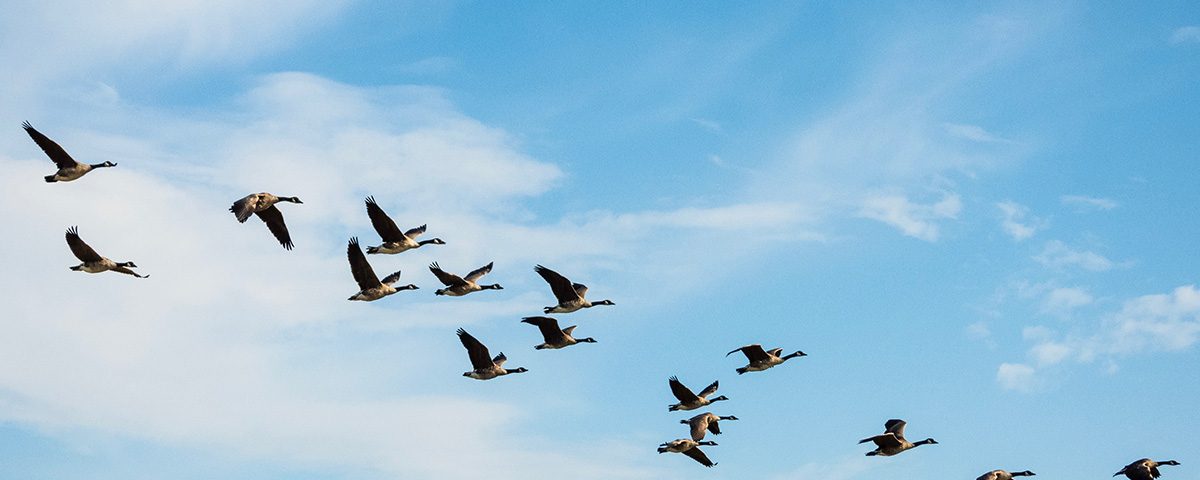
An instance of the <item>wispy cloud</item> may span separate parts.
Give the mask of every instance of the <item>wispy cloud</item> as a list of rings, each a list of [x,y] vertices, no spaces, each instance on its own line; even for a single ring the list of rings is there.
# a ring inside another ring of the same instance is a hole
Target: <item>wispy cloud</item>
[[[1049,313],[1065,315],[1078,308],[1089,305],[1095,300],[1088,291],[1080,287],[1065,287],[1063,288],[1056,288],[1047,293],[1043,300],[1041,308],[1043,313]]]
[[[1171,44],[1177,45],[1184,44],[1195,44],[1200,43],[1200,26],[1191,25],[1193,26],[1186,26],[1175,29],[1172,33],[1169,40]]]
[[[953,136],[975,142],[984,143],[1008,143],[1010,141],[992,133],[979,126],[966,124],[944,123],[941,126],[947,133]]]
[[[1010,390],[1025,391],[1031,391],[1034,387],[1034,381],[1035,369],[1029,365],[1018,363],[1002,363],[997,370],[996,379],[1002,388]]]
[[[1080,209],[1110,210],[1116,208],[1119,204],[1115,201],[1110,199],[1086,196],[1082,195],[1061,195],[1060,202],[1065,205],[1073,206]]]
[[[1001,211],[1002,215],[1001,225],[1004,231],[1016,241],[1020,241],[1030,238],[1041,228],[1044,223],[1042,220],[1028,215],[1028,208],[1011,201],[1005,201],[996,204],[997,208]]]
[[[1096,272],[1111,270],[1116,264],[1102,255],[1090,251],[1076,250],[1057,240],[1047,242],[1042,252],[1034,256],[1034,260],[1048,267],[1057,268],[1081,268],[1085,270]]]
[[[722,131],[722,125],[716,121],[710,119],[694,117],[689,119],[692,122],[698,125],[708,131],[718,133]]]
[[[883,222],[897,228],[905,235],[931,242],[938,240],[940,233],[937,221],[956,218],[963,208],[958,194],[946,194],[940,201],[930,204],[920,204],[911,202],[905,195],[881,195],[869,196],[864,200],[860,212],[861,216]]]

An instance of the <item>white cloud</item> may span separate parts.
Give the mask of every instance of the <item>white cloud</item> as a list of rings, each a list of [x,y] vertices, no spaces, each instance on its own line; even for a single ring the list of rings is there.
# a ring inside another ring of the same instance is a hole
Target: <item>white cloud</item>
[[[1030,238],[1041,228],[1042,221],[1033,217],[1029,217],[1027,222],[1028,209],[1022,205],[1009,201],[996,203],[997,208],[1002,212],[1002,220],[1001,225],[1005,232],[1015,240],[1020,241]]]
[[[1186,26],[1178,28],[1172,32],[1170,39],[1170,43],[1175,45],[1184,44],[1191,44],[1200,43],[1200,26],[1196,26]]]
[[[1003,363],[998,367],[996,378],[1001,387],[1006,389],[1020,391],[1029,391],[1033,389],[1034,385],[1034,381],[1035,369],[1029,365],[1008,363]]]
[[[1063,268],[1074,267],[1095,272],[1107,271],[1115,267],[1114,262],[1103,256],[1094,252],[1076,250],[1057,240],[1048,241],[1042,252],[1032,258],[1046,267]]]
[[[1078,308],[1091,304],[1094,300],[1092,296],[1085,289],[1078,287],[1070,287],[1066,288],[1056,288],[1050,291],[1043,300],[1041,309],[1045,313],[1051,313],[1065,315]]]
[[[992,333],[986,321],[977,321],[967,326],[966,329],[968,336],[975,339],[982,339],[990,337]]]
[[[689,120],[710,132],[719,133],[723,130],[721,124],[716,121],[710,119],[694,117]]]
[[[1060,198],[1061,203],[1065,205],[1072,205],[1079,209],[1111,210],[1117,207],[1118,203],[1110,199],[1093,197],[1081,195],[1062,195]]]
[[[900,195],[869,195],[863,202],[860,212],[861,216],[883,222],[897,228],[905,235],[931,242],[936,241],[940,233],[936,220],[957,218],[963,206],[957,194],[947,194],[939,201],[932,204],[919,204],[911,202],[907,197]]]
[[[979,126],[973,125],[947,123],[943,123],[942,128],[948,133],[953,136],[979,143],[1006,143],[1010,141],[993,134]]]

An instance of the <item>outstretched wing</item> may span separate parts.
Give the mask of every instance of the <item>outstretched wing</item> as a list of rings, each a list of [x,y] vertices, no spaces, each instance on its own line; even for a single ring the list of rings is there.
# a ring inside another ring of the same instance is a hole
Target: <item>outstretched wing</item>
[[[569,280],[560,274],[541,265],[536,265],[535,270],[550,286],[554,295],[560,304],[576,300],[581,298]]]
[[[709,413],[703,413],[695,416],[688,420],[691,438],[696,441],[701,441],[704,437],[709,424]]]
[[[65,235],[68,244],[73,254],[82,262],[94,262],[102,260],[102,257],[81,239],[77,232],[77,226],[72,226],[67,231]]]
[[[456,332],[462,344],[467,350],[473,369],[478,370],[490,368],[494,365],[489,354],[487,347],[485,346],[474,337],[460,327]]]
[[[234,213],[237,219],[240,223],[244,223],[253,213],[253,206],[250,200],[255,195],[249,195],[238,200],[233,203],[229,210],[230,212]]]
[[[446,287],[462,284],[464,283],[463,279],[456,275],[443,271],[436,262],[430,264],[429,269]]]
[[[712,467],[717,464],[713,462],[697,447],[694,447],[690,449],[683,452],[682,453],[695,460],[706,467]]]
[[[563,331],[559,329],[559,324],[554,318],[546,317],[524,317],[521,322],[537,326],[541,333],[545,342],[555,344],[561,343],[566,340]]]
[[[384,242],[398,242],[403,241],[404,235],[399,229],[395,223],[383,210],[376,202],[372,195],[365,199],[368,216],[374,228]]]
[[[669,385],[673,394],[680,402],[685,404],[697,402],[699,400],[698,396],[680,382],[677,377],[673,376],[669,378]]]
[[[399,270],[391,274],[380,280],[380,283],[390,285],[394,284],[399,281],[401,275],[401,271]]]
[[[719,418],[715,416],[709,417],[707,424],[708,431],[709,431],[715,435],[721,434],[719,426]]]
[[[727,356],[735,352],[741,351],[751,363],[768,360],[768,356],[760,344],[753,344],[751,345],[747,345],[731,351],[727,353]]]
[[[360,247],[357,237],[352,237],[348,244],[347,253],[352,275],[361,290],[365,290],[378,287],[382,285],[380,281],[367,260]]]
[[[468,274],[465,278],[468,282],[474,282],[491,271],[493,266],[494,261],[484,266],[470,272]]]
[[[427,225],[422,225],[411,229],[403,233],[409,238],[415,240],[419,236],[425,233]]]
[[[30,123],[26,121],[21,125],[29,135],[35,142],[59,168],[70,168],[78,165],[76,161],[58,144],[41,133],[32,127]]]
[[[256,215],[264,222],[275,237],[285,249],[291,250],[294,246],[280,210],[274,204],[272,206],[262,211],[256,212]]]
[[[714,381],[713,383],[708,386],[702,391],[697,396],[708,398],[707,397],[713,394],[717,391],[718,387],[718,381]]]
[[[904,439],[904,431],[906,424],[905,420],[897,419],[890,419],[885,424],[885,432],[894,434],[899,439]]]

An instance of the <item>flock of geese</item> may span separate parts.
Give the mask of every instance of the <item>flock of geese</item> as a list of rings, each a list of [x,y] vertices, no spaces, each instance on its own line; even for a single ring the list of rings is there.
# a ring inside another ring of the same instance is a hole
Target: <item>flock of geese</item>
[[[366,247],[366,254],[397,254],[429,245],[446,245],[442,239],[417,240],[427,229],[426,224],[402,232],[372,196],[365,199],[368,217],[383,243]],[[278,203],[303,204],[298,197],[279,196],[268,193],[254,193],[235,201],[229,209],[241,224],[254,215],[263,221],[276,240],[287,250],[295,248]],[[396,286],[401,276],[400,270],[380,279],[374,271],[355,236],[347,243],[347,255],[351,273],[359,289],[348,301],[375,301],[404,290],[418,290],[415,284]],[[688,426],[690,436],[659,444],[658,453],[682,453],[708,468],[715,465],[699,447],[718,445],[704,439],[706,433],[721,434],[720,422],[738,420],[736,416],[720,416],[706,411],[680,422]],[[616,305],[610,300],[591,301],[586,299],[587,287],[541,265],[533,269],[549,286],[558,304],[544,307],[543,314],[565,314],[600,305]],[[43,177],[49,183],[74,181],[96,169],[117,166],[111,162],[89,164],[77,162],[58,144],[25,122],[21,125],[33,140],[58,167],[56,173]],[[488,380],[507,375],[527,372],[526,367],[504,368],[507,358],[502,352],[492,357],[487,346],[460,327],[456,332],[468,355],[472,369],[462,376],[480,380]],[[99,254],[80,237],[77,225],[66,230],[67,245],[81,263],[69,269],[90,273],[111,271],[141,278],[149,278],[130,269],[138,267],[131,261],[116,262]],[[462,276],[443,270],[435,261],[428,268],[444,287],[436,290],[435,294],[455,297],[485,290],[503,290],[500,284],[480,284],[479,280],[492,271],[493,264],[489,263]],[[912,443],[904,437],[906,422],[898,418],[885,421],[883,433],[860,440],[860,444],[870,442],[877,447],[866,456],[893,456],[923,445],[938,444],[932,437]],[[572,335],[576,325],[561,329],[555,317],[531,316],[521,320],[538,328],[544,340],[535,349],[559,349],[582,343],[597,343],[592,337],[576,338]],[[717,380],[696,394],[673,375],[667,380],[670,391],[679,402],[668,406],[668,411],[691,411],[730,399],[723,395],[713,397],[720,385]],[[726,356],[740,351],[747,359],[748,365],[736,369],[737,374],[764,371],[794,358],[806,356],[801,350],[783,356],[783,348],[766,349],[754,343],[732,350]],[[1112,476],[1123,475],[1130,480],[1152,480],[1160,477],[1159,466],[1181,464],[1175,460],[1159,461],[1143,458],[1127,465]],[[976,480],[1010,480],[1015,477],[1036,475],[1028,470],[1013,472],[994,470],[979,476]]]

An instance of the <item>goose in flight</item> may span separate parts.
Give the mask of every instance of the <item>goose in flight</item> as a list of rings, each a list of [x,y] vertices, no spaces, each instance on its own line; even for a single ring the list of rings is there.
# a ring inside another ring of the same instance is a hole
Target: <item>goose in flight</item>
[[[616,305],[610,300],[604,300],[593,302],[584,299],[588,288],[584,285],[572,282],[560,274],[541,265],[536,265],[535,270],[550,286],[558,302],[557,306],[549,306],[544,308],[544,314],[557,313],[570,313],[584,308],[588,308],[598,305]]]
[[[1023,476],[1035,476],[1036,474],[1028,470],[1011,473],[1007,471],[998,469],[986,473],[977,478],[976,480],[1013,480],[1014,477]]]
[[[685,410],[693,410],[710,404],[717,401],[728,400],[724,395],[710,399],[706,398],[717,392],[719,382],[715,381],[698,394],[694,393],[680,382],[677,377],[673,376],[669,378],[669,385],[673,394],[680,402],[669,406],[669,411]]]
[[[366,206],[369,217],[374,228],[384,242],[378,246],[367,246],[366,254],[396,254],[430,244],[445,245],[444,241],[440,238],[418,241],[414,240],[426,231],[427,224],[402,232],[395,223],[382,209],[372,196],[366,198]]]
[[[757,344],[744,346],[729,352],[727,356],[735,352],[741,351],[747,358],[750,363],[745,367],[737,368],[736,371],[739,375],[749,372],[763,371],[772,367],[780,364],[792,358],[807,356],[804,352],[798,351],[781,357],[782,352],[782,348],[776,348],[766,352],[761,345]]]
[[[716,435],[721,434],[718,422],[722,420],[738,420],[737,416],[718,416],[710,412],[706,412],[695,416],[687,420],[680,420],[680,423],[689,425],[692,440],[699,441],[704,438],[706,431]]]
[[[1142,458],[1128,465],[1113,475],[1114,477],[1123,474],[1130,480],[1151,480],[1159,478],[1161,475],[1158,469],[1159,466],[1167,465],[1176,466],[1181,464],[1175,460],[1159,461],[1154,461],[1148,458]]]
[[[921,445],[938,443],[934,439],[930,438],[913,443],[911,443],[904,438],[905,421],[898,419],[890,419],[885,424],[885,433],[861,440],[857,443],[874,442],[877,447],[874,451],[868,452],[866,456],[893,456]]]
[[[35,129],[27,120],[22,126],[31,138],[56,165],[58,169],[56,174],[45,176],[44,180],[48,183],[73,181],[80,178],[91,171],[98,168],[114,167],[118,164],[108,161],[96,164],[89,164],[76,162],[60,145]]]
[[[140,278],[148,278],[150,275],[140,275],[129,268],[139,268],[131,261],[118,263],[100,255],[80,238],[76,226],[72,226],[65,233],[66,240],[72,252],[82,263],[69,268],[74,271],[81,271],[89,273],[98,273],[106,271],[112,271],[130,275]]]
[[[289,202],[299,204],[303,203],[298,197],[282,197],[263,192],[248,195],[234,202],[230,208],[230,212],[234,213],[239,222],[243,223],[253,214],[257,215],[267,226],[271,232],[285,249],[291,250],[294,246],[284,221],[282,213],[275,205],[280,202]]]
[[[717,464],[711,461],[698,447],[702,445],[707,446],[716,446],[717,444],[711,441],[697,441],[690,439],[679,439],[661,444],[657,449],[658,453],[682,453],[695,460],[706,467],[712,467]]]
[[[429,266],[430,271],[447,287],[435,291],[435,295],[461,296],[485,289],[491,289],[498,290],[503,288],[500,284],[480,285],[475,282],[491,271],[494,263],[490,263],[471,272],[464,278],[457,275],[446,272],[440,268],[440,266],[435,262]]]
[[[502,367],[508,358],[502,353],[492,358],[486,346],[460,327],[456,332],[462,344],[467,349],[473,370],[463,373],[463,376],[479,380],[487,380],[510,374],[527,372],[527,368],[507,369]]]
[[[376,275],[362,251],[357,238],[352,236],[348,244],[347,253],[352,275],[360,288],[359,292],[347,299],[353,301],[374,301],[402,290],[414,290],[419,288],[412,284],[399,287],[392,287],[399,279],[402,271],[397,271],[381,280]]]
[[[596,340],[590,337],[575,339],[571,334],[577,326],[571,326],[564,329],[559,329],[559,324],[554,318],[546,317],[524,317],[521,322],[530,324],[538,327],[544,339],[544,343],[535,346],[535,349],[559,349],[579,343],[596,343]]]

